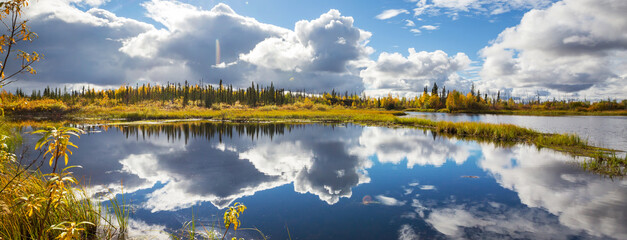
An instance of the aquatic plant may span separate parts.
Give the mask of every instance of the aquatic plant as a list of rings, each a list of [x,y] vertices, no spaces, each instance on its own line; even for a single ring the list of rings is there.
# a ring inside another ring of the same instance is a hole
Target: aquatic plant
[[[108,213],[113,212],[117,225],[117,233],[113,234],[119,236],[119,238],[123,238],[126,236],[129,224],[130,210],[127,205],[124,193],[124,185],[122,180],[121,185],[122,187],[120,195],[121,195],[120,200],[117,196],[113,196],[109,199],[110,207],[108,205],[106,208]]]
[[[583,161],[581,164],[582,168],[587,170],[601,175],[610,177],[623,176],[627,175],[627,154],[622,157],[618,156],[614,153],[596,152],[593,157]]]

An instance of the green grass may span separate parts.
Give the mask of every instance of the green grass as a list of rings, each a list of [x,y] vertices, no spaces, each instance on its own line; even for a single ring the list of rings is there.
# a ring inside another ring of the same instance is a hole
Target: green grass
[[[7,144],[8,150],[9,152],[13,152],[17,146],[19,146],[22,142],[22,138],[21,136],[16,129],[13,124],[10,124],[5,121],[3,117],[0,117],[0,138],[5,137],[4,142],[2,143]]]
[[[515,143],[532,144],[540,148],[548,148],[570,154],[574,156],[582,156],[594,158],[598,158],[599,154],[615,152],[615,150],[597,147],[591,145],[585,140],[574,134],[548,134],[510,124],[497,124],[474,122],[459,122],[435,121],[419,118],[395,118],[394,121],[400,125],[429,129],[436,133],[462,138],[468,138],[476,140],[493,142],[498,143]]]
[[[113,212],[113,214],[117,223],[117,227],[115,228],[115,232],[106,235],[113,237],[114,236],[121,236],[123,239],[128,233],[128,229],[130,213],[130,209],[128,207],[124,194],[123,187],[122,189],[119,200],[116,196],[112,196],[109,200],[111,207],[107,207],[107,212]],[[113,223],[110,219],[108,222]]]
[[[582,167],[587,170],[604,176],[614,177],[615,176],[623,176],[627,175],[627,155],[620,157],[613,153],[603,153],[599,152],[594,156],[590,159],[584,160],[581,164]]]
[[[146,103],[124,106],[106,107],[91,105],[73,110],[62,118],[63,120],[78,121],[92,120],[99,121],[110,121],[129,120],[133,121],[146,120],[185,119],[200,119],[218,121],[245,122],[309,123],[313,122],[326,123],[352,123],[368,125],[399,127],[413,127],[430,130],[437,134],[481,141],[488,141],[497,143],[501,145],[512,145],[517,143],[532,144],[542,148],[548,148],[578,156],[583,156],[595,158],[599,152],[613,152],[613,150],[600,148],[589,145],[586,141],[575,135],[567,134],[547,134],[509,124],[496,124],[472,122],[457,122],[435,121],[418,118],[401,118],[396,116],[404,113],[400,111],[388,111],[377,109],[356,109],[315,104],[308,105],[300,104],[277,106],[272,105],[254,108],[250,108],[240,105],[215,105],[210,109],[194,106],[190,106],[183,108],[176,105],[162,105],[158,103]],[[509,111],[503,111],[499,113],[536,113],[538,112]]]
[[[394,120],[401,125],[422,127],[431,129],[438,133],[448,134],[463,137],[467,136],[468,137],[489,138],[495,141],[504,141],[523,142],[536,135],[539,133],[529,129],[510,124],[495,124],[475,122],[460,122],[438,121],[434,121],[426,119],[416,118],[398,118]]]
[[[530,109],[525,110],[460,110],[452,112],[454,113],[486,114],[514,115],[520,115],[543,116],[566,116],[570,115],[577,116],[583,115],[598,116],[627,116],[627,110],[615,110],[593,111],[562,110],[550,110]],[[427,112],[450,112],[446,109],[435,110],[433,109],[419,109],[413,108],[411,109],[407,109],[404,111]]]
[[[54,239],[60,232],[56,230],[51,231],[48,229],[51,225],[63,222],[81,222],[86,221],[95,224],[95,226],[89,225],[84,227],[87,229],[81,234],[85,239],[96,239],[96,229],[100,224],[99,205],[91,200],[81,188],[68,188],[68,192],[62,195],[59,206],[52,207],[47,219],[43,223],[40,215],[41,211],[37,211],[30,215],[27,207],[22,206],[22,203],[36,201],[22,201],[22,197],[33,199],[45,199],[47,191],[46,183],[43,179],[44,175],[39,172],[24,172],[16,178],[12,178],[22,170],[14,166],[8,164],[4,164],[0,178],[0,186],[11,185],[0,193],[0,235],[1,239]],[[45,206],[45,202],[40,202],[39,207],[42,210]]]
[[[585,140],[574,134],[548,134],[510,124],[495,124],[475,122],[459,122],[435,121],[419,118],[403,118],[395,116],[398,112],[372,110],[335,108],[326,110],[300,109],[289,110],[285,109],[263,108],[246,110],[236,109],[225,109],[213,111],[209,114],[199,114],[194,117],[231,122],[271,122],[294,123],[310,123],[314,122],[325,123],[341,123],[348,122],[357,124],[396,127],[412,127],[430,130],[437,134],[464,139],[496,143],[501,146],[509,146],[520,143],[534,145],[540,148],[547,148],[567,153],[576,156],[583,156],[601,160],[598,154],[615,152],[614,150],[596,147],[591,145]],[[166,117],[181,117],[177,113],[161,112]]]
[[[410,127],[429,130],[436,134],[464,139],[493,142],[501,145],[532,144],[540,148],[549,148],[576,156],[588,157],[580,164],[584,169],[605,176],[626,176],[627,157],[618,157],[613,150],[593,147],[585,140],[573,134],[547,134],[509,124],[491,124],[487,123],[434,121],[420,118],[403,118],[397,117],[401,112],[366,109],[352,109],[313,105],[304,107],[286,106],[267,106],[251,109],[234,107],[216,106],[214,110],[196,107],[165,109],[154,106],[139,106],[104,108],[100,107],[80,109],[63,118],[80,119],[116,120],[122,118],[129,120],[162,119],[186,119],[195,118],[233,122],[270,122],[303,123],[321,122],[338,123],[348,122],[358,124],[395,127]],[[82,225],[86,229],[81,234],[81,239],[112,239],[125,235],[128,224],[129,212],[123,199],[113,198],[111,202],[115,219],[103,217],[102,207],[90,199],[81,187],[71,188],[68,193],[63,195],[63,204],[53,208],[43,224],[36,214],[34,218],[22,204],[15,201],[26,196],[45,198],[47,185],[43,175],[38,171],[22,171],[17,165],[3,162],[0,166],[0,186],[12,186],[0,192],[0,238],[5,239],[52,239],[61,234],[59,230],[41,229],[52,225],[64,222],[89,222],[95,225]],[[7,123],[3,122],[0,126],[0,135],[10,135],[15,136],[13,128],[26,125],[31,126],[63,125],[69,122],[17,122]],[[194,239],[200,233],[197,229],[196,222],[193,218],[185,227],[181,236],[172,235],[173,238],[183,238]],[[213,239],[218,238],[213,228],[209,231],[202,225],[207,237]],[[10,144],[14,146],[19,142],[14,142]]]
[[[35,159],[22,159],[23,156],[13,154],[14,150],[6,142],[13,138],[0,138],[0,239],[56,239],[64,236],[74,239],[110,239],[117,238],[117,234],[109,234],[115,228],[111,222],[104,218],[101,205],[90,198],[83,187],[72,175],[68,170],[77,166],[71,166],[49,174],[44,174],[40,171],[40,167],[48,162],[51,156],[34,154]],[[1,135],[13,134],[19,136],[15,131],[14,125],[0,122],[4,130],[0,130]],[[57,157],[54,165],[56,169],[59,158]],[[5,126],[10,126],[12,130],[7,131]],[[57,147],[56,153],[60,152],[62,148]],[[44,135],[45,139],[50,135]]]

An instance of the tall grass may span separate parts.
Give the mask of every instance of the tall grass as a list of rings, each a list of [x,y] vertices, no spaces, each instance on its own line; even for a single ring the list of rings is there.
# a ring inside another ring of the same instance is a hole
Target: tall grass
[[[418,127],[423,128],[430,129],[437,133],[454,135],[461,137],[470,137],[490,139],[494,141],[501,141],[524,142],[541,134],[541,133],[525,128],[510,124],[495,124],[475,122],[461,122],[435,121],[419,118],[396,118],[395,122],[401,125]]]
[[[123,189],[123,181],[122,184],[122,189],[119,200],[116,196],[112,196],[109,200],[111,206],[106,207],[108,213],[114,212],[112,213],[115,218],[117,227],[117,231],[112,235],[117,235],[119,239],[123,239],[128,233],[129,220],[130,214],[130,210],[127,205]],[[109,222],[113,224],[110,220]]]
[[[602,148],[589,145],[588,141],[574,134],[547,134],[509,124],[496,124],[473,122],[453,122],[441,121],[437,122],[426,119],[416,118],[395,118],[393,121],[400,125],[429,129],[436,133],[458,137],[476,140],[493,142],[499,144],[512,144],[517,143],[532,144],[540,148],[548,148],[570,154],[574,156],[583,156],[590,159],[582,163],[582,167],[586,170],[606,176],[623,176],[627,175],[627,156],[621,158],[616,156],[615,150]]]
[[[6,151],[9,152],[14,152],[15,148],[21,144],[22,140],[22,138],[20,134],[18,134],[14,127],[6,122],[3,117],[0,117],[0,138],[4,138],[2,141],[3,144],[6,144]]]
[[[90,199],[82,188],[68,188],[66,193],[62,195],[57,206],[51,208],[46,219],[42,219],[42,211],[45,205],[44,201],[48,196],[48,184],[44,180],[44,175],[38,171],[27,174],[22,174],[16,179],[9,183],[9,176],[16,176],[21,169],[15,165],[7,164],[3,164],[0,179],[0,185],[4,186],[11,183],[11,186],[0,193],[0,237],[3,239],[53,239],[61,233],[60,230],[51,230],[50,225],[65,222],[89,222],[95,224],[85,226],[86,230],[81,233],[82,238],[87,239],[95,239],[96,233],[96,226],[100,224],[99,204],[95,203]]]
[[[581,138],[575,134],[564,133],[566,134],[561,134],[541,135],[537,136],[535,141],[536,145],[541,146],[573,146],[584,147],[588,146],[588,141]]]
[[[193,106],[184,108],[173,106],[163,106],[159,104],[145,102],[141,104],[114,107],[88,106],[80,109],[70,116],[82,118],[119,119],[139,120],[148,119],[183,119],[196,118],[238,122],[287,122],[292,123],[315,122],[332,123],[349,122],[368,125],[413,127],[430,130],[437,134],[452,136],[482,141],[490,141],[502,145],[509,145],[517,143],[533,144],[541,148],[549,148],[579,156],[595,157],[594,152],[609,150],[590,146],[586,141],[575,135],[569,134],[547,134],[509,124],[494,124],[474,122],[457,122],[435,121],[418,118],[401,118],[395,116],[403,113],[396,111],[384,111],[373,109],[355,109],[336,106],[332,107],[326,105],[298,103],[292,105],[276,106],[266,106],[255,108],[247,108],[221,104],[216,110]]]
[[[614,153],[608,153],[598,152],[590,159],[586,160],[581,163],[581,166],[585,169],[604,176],[614,177],[615,176],[623,176],[627,175],[627,155],[622,157],[618,156]]]
[[[528,110],[486,110],[474,111],[470,110],[460,111],[455,111],[455,113],[466,113],[489,114],[514,115],[519,115],[542,116],[563,116],[567,115],[574,116],[578,116],[582,115],[589,116],[627,116],[627,110],[605,110],[601,111],[575,110],[549,110],[533,109]],[[414,110],[415,111],[424,111],[419,109]]]
[[[65,164],[68,165],[68,157],[71,152],[67,147],[75,145],[70,140],[70,135],[76,135],[82,131],[72,128],[63,127],[37,131],[33,133],[42,133],[43,137],[37,142],[35,149],[42,149],[40,154],[32,163],[41,162],[37,166],[31,169],[32,164],[25,166],[11,150],[8,145],[6,137],[0,138],[0,239],[112,239],[114,235],[104,235],[100,233],[109,232],[113,225],[108,222],[102,224],[103,216],[101,205],[90,198],[85,189],[72,175],[69,169],[77,166],[66,167],[61,170],[57,170],[59,160],[64,159]],[[38,167],[48,162],[53,170],[47,174],[43,174]]]
[[[19,166],[3,164],[0,178],[0,187],[11,183],[11,187],[0,192],[0,239],[54,239],[64,232],[51,226],[61,223],[79,223],[86,222],[91,223],[80,226],[86,230],[80,232],[78,239],[124,239],[128,225],[129,211],[123,201],[112,200],[112,207],[102,208],[101,204],[89,196],[82,185],[68,188],[58,201],[58,206],[51,207],[44,222],[42,222],[42,217],[49,186],[45,180],[46,176],[39,171],[22,174],[10,183],[8,176],[15,176],[18,171],[22,171]],[[108,213],[113,212],[116,218],[112,221]]]

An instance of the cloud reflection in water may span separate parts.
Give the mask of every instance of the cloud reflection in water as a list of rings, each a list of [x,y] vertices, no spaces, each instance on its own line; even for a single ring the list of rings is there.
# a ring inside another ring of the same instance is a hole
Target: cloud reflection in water
[[[476,165],[495,179],[497,185],[515,192],[523,206],[509,206],[505,203],[468,201],[434,203],[433,194],[459,186],[421,185],[416,182],[399,187],[398,195],[381,192],[371,193],[386,201],[390,207],[405,209],[399,218],[416,222],[422,221],[448,237],[469,237],[468,233],[507,238],[561,238],[565,236],[575,236],[627,238],[627,231],[622,225],[627,219],[627,180],[610,181],[581,171],[568,156],[546,150],[538,151],[535,147],[521,146],[498,148],[490,144],[474,144],[446,138],[434,138],[428,133],[413,129],[392,129],[375,127],[306,125],[296,126],[262,124],[250,127],[238,125],[203,123],[169,126],[131,126],[85,136],[77,142],[81,148],[74,153],[74,163],[85,167],[76,171],[77,176],[88,176],[94,192],[120,192],[120,180],[124,179],[124,191],[129,194],[144,189],[150,189],[140,207],[154,212],[184,209],[198,203],[209,202],[218,208],[223,208],[239,198],[292,183],[296,192],[313,194],[328,204],[336,204],[343,198],[350,198],[355,187],[372,181],[368,171],[378,163],[400,165],[405,161],[408,169],[426,166],[440,168],[449,160],[459,166],[477,157]],[[413,232],[412,226],[404,225],[399,232],[406,236],[423,232]],[[465,199],[466,195],[454,195],[458,199]],[[120,132],[128,137],[121,139]]]
[[[360,133],[351,129],[339,127],[333,129],[322,126],[315,126],[297,129],[297,134],[280,134],[286,129],[272,125],[263,125],[247,129],[237,129],[237,125],[225,125],[213,131],[197,131],[192,127],[164,127],[154,130],[149,126],[141,127],[129,126],[121,129],[128,138],[123,141],[102,138],[115,138],[112,134],[106,133],[84,137],[79,144],[91,149],[89,141],[107,141],[110,149],[120,149],[119,154],[100,154],[91,152],[89,161],[77,161],[87,169],[99,169],[100,173],[94,172],[90,175],[103,176],[102,171],[109,173],[106,178],[92,179],[91,184],[95,186],[92,191],[108,191],[119,192],[119,179],[124,179],[124,191],[128,193],[150,188],[159,182],[165,185],[149,193],[142,207],[149,209],[154,212],[176,210],[186,208],[200,202],[210,202],[218,208],[224,208],[238,198],[252,195],[256,192],[292,183],[296,192],[314,194],[329,204],[337,203],[341,197],[350,197],[354,186],[370,181],[365,170],[372,165],[369,160],[347,152],[346,142],[339,139]],[[111,160],[106,159],[119,159],[116,164],[91,168],[94,163]],[[86,160],[85,156],[78,153],[74,158]],[[247,135],[252,138],[232,137],[236,134]],[[184,139],[186,144],[175,140],[179,138]]]
[[[500,238],[561,239],[569,239],[575,236],[588,236],[585,238],[612,238],[623,239],[627,238],[627,230],[624,226],[627,216],[625,205],[627,201],[627,182],[623,180],[612,181],[583,171],[574,163],[571,157],[548,150],[539,150],[531,146],[518,146],[510,148],[497,148],[490,144],[481,144],[482,158],[477,162],[480,167],[495,177],[498,184],[517,193],[520,200],[527,208],[508,207],[501,204],[475,202],[464,204],[449,203],[431,209],[425,220],[438,231],[452,238],[472,238],[476,236]]]

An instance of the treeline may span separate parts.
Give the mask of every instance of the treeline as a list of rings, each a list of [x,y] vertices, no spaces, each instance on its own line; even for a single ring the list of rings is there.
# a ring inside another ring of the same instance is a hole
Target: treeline
[[[236,89],[231,85],[225,86],[221,80],[218,86],[181,84],[151,85],[122,86],[117,89],[98,90],[84,87],[79,90],[71,90],[47,87],[42,90],[34,90],[29,96],[20,89],[16,90],[15,95],[8,93],[2,93],[2,99],[19,98],[27,98],[31,100],[51,99],[60,101],[71,106],[96,104],[110,106],[135,104],[148,101],[175,104],[185,107],[189,105],[208,108],[221,104],[233,105],[238,104],[253,107],[272,105],[278,106],[300,102],[310,106],[316,104],[357,108],[414,109],[445,110],[451,112],[503,110],[546,110],[591,111],[627,110],[627,100],[618,101],[609,99],[595,102],[575,100],[543,100],[539,98],[527,100],[515,100],[510,97],[506,99],[501,97],[501,92],[490,95],[472,87],[470,92],[465,93],[454,90],[449,91],[434,84],[431,89],[424,87],[423,92],[417,96],[409,98],[389,95],[385,97],[373,97],[346,92],[342,94],[334,90],[320,94],[308,94],[305,90],[299,91],[289,91],[275,87],[272,83],[267,88],[251,82],[251,87]]]
[[[71,90],[46,87],[43,91],[39,90],[34,90],[30,95],[26,95],[22,90],[16,89],[16,96],[21,97],[27,97],[33,100],[46,99],[60,100],[66,103],[74,104],[79,103],[84,103],[88,104],[111,100],[118,104],[134,104],[145,101],[172,102],[180,102],[184,107],[190,104],[209,107],[218,103],[233,104],[238,103],[252,106],[269,105],[280,105],[294,103],[296,99],[304,97],[304,94],[294,94],[283,89],[276,89],[272,83],[269,87],[261,87],[252,83],[251,86],[245,89],[235,89],[232,85],[224,86],[221,79],[218,87],[210,85],[190,85],[187,81],[183,84],[179,84],[153,85],[147,84],[132,86],[124,85],[117,89],[98,90],[84,86],[81,90]]]

